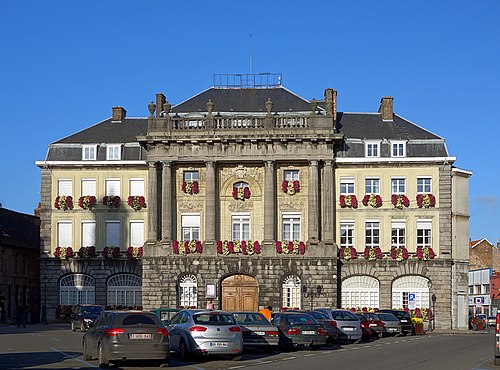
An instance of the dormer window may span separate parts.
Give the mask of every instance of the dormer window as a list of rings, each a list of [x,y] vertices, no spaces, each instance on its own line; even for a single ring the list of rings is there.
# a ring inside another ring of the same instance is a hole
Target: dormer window
[[[391,156],[394,157],[406,157],[406,142],[404,141],[391,141]]]
[[[380,142],[376,141],[378,142],[371,141],[373,142],[365,142],[365,156],[368,157],[380,157]]]
[[[83,145],[82,155],[82,159],[85,160],[96,160],[97,154],[97,144],[94,144],[90,145]]]
[[[107,152],[107,160],[121,160],[121,145],[119,144],[108,144],[106,154]]]

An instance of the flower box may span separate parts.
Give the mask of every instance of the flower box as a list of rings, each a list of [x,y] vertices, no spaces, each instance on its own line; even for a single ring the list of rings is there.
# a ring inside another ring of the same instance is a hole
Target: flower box
[[[293,195],[300,191],[300,184],[298,180],[290,181],[284,180],[282,183],[282,191],[287,194],[289,195]]]
[[[182,183],[182,191],[185,193],[191,195],[200,193],[199,192],[199,185],[198,181],[188,181]]]
[[[233,187],[232,196],[235,200],[241,200],[243,201],[250,198],[251,194],[249,187]]]
[[[96,250],[94,246],[88,246],[86,247],[81,247],[77,253],[78,257],[86,259],[95,258],[97,255]]]
[[[65,211],[68,210],[72,210],[73,208],[73,200],[72,196],[68,196],[62,195],[56,197],[55,200],[54,204],[54,208]]]
[[[380,195],[372,194],[366,194],[363,199],[362,202],[365,207],[368,206],[370,206],[374,208],[378,208],[382,206],[382,199]]]
[[[185,255],[195,253],[202,254],[203,250],[202,244],[201,241],[195,240],[185,241],[180,243],[176,240],[177,241],[174,241],[172,245],[174,255],[175,254],[180,254]]]
[[[246,255],[261,254],[261,247],[259,242],[257,241],[252,242],[251,240],[247,241],[243,240],[243,241],[224,241],[217,241],[217,252],[219,255],[240,254]]]
[[[393,204],[394,208],[401,209],[402,209],[405,207],[409,207],[410,203],[410,202],[407,196],[403,194],[393,194],[391,197],[391,203]]]
[[[417,194],[416,199],[418,208],[426,208],[435,207],[436,203],[436,199],[434,195],[429,193],[430,194]]]
[[[305,243],[302,241],[295,240],[291,241],[282,241],[284,242],[278,241],[276,243],[276,252],[279,254],[298,254],[302,255],[305,254]]]
[[[103,205],[104,205],[110,208],[118,208],[120,207],[121,199],[119,196],[105,196],[103,199]]]
[[[400,248],[392,247],[391,250],[390,254],[392,259],[400,262],[409,258],[409,256],[407,248]]]
[[[358,203],[357,199],[355,195],[340,195],[339,201],[341,208],[356,208],[358,207]]]
[[[129,196],[127,202],[128,206],[129,206],[136,211],[138,211],[142,209],[143,208],[147,208],[147,207],[144,196]]]
[[[120,257],[121,255],[121,251],[119,247],[115,247],[111,246],[109,247],[105,247],[102,252],[103,257],[106,259],[116,259]]]
[[[339,258],[345,260],[356,259],[358,258],[358,254],[356,249],[353,247],[341,247],[339,250]]]
[[[93,208],[96,202],[96,197],[92,195],[84,195],[86,196],[81,196],[78,201],[78,204],[80,208],[87,210],[89,210]]]
[[[434,252],[432,247],[417,247],[416,254],[418,260],[429,260],[435,258],[435,252]]]
[[[55,250],[53,255],[61,260],[68,260],[73,257],[74,257],[74,253],[72,247],[68,246],[69,247],[60,247],[58,246]]]
[[[383,255],[381,250],[380,247],[370,248],[372,247],[365,247],[365,249],[363,253],[365,259],[372,261],[378,260],[383,258]]]
[[[132,247],[128,247],[126,254],[129,260],[137,260],[143,257],[143,247],[134,247],[130,246]]]

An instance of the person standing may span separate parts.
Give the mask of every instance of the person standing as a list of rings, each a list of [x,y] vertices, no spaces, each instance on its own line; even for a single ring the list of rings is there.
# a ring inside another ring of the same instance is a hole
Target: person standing
[[[258,311],[269,321],[271,321],[272,315],[272,306],[268,306]]]

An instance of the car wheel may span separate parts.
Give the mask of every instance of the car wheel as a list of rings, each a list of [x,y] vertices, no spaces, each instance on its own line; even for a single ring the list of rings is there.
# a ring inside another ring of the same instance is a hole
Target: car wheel
[[[81,322],[80,325],[80,331],[83,332],[85,331],[85,327],[84,322]]]
[[[85,361],[91,360],[92,358],[89,354],[87,350],[87,346],[85,342],[85,341],[83,342],[82,359]]]
[[[268,348],[267,346],[264,350],[264,353],[269,354],[273,353],[274,351],[274,347],[270,346]]]
[[[500,358],[496,357],[494,359],[494,364],[495,366],[499,366],[500,364]]]
[[[105,358],[104,351],[101,344],[99,344],[98,349],[98,358],[99,366],[100,368],[104,368],[108,367],[109,363],[109,361]]]
[[[188,359],[189,358],[189,354],[185,343],[184,340],[181,340],[179,344],[179,354],[180,358],[184,361]]]
[[[71,321],[71,329],[72,331],[76,331],[76,328],[73,321]]]

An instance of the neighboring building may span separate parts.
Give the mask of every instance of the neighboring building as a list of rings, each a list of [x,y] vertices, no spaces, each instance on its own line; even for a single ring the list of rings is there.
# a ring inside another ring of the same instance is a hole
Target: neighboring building
[[[498,246],[494,245],[486,239],[482,239],[469,242],[469,270],[476,270],[485,268],[489,268],[495,271],[500,271],[500,255]]]
[[[39,217],[20,213],[0,207],[0,319],[2,323],[11,322],[17,317],[18,308],[22,306],[27,314],[28,323],[38,323],[40,316],[40,267],[39,256],[40,236]]]
[[[114,106],[112,117],[50,145],[46,160],[36,162],[42,171],[42,274],[49,283],[48,313],[52,319],[56,306],[85,302],[129,306],[142,305],[146,310],[162,306],[190,306],[257,310],[260,306],[311,308],[328,306],[359,307],[431,307],[430,296],[435,295],[436,327],[467,328],[468,182],[470,172],[453,168],[454,157],[449,157],[444,139],[393,113],[392,98],[383,98],[378,113],[338,113],[336,91],[326,88],[324,101],[308,101],[282,87],[280,76],[268,75],[265,85],[255,81],[263,75],[248,75],[251,84],[222,83],[172,107],[161,92],[149,106],[148,118],[127,118],[125,109]],[[68,245],[75,250],[92,245],[99,251],[97,258],[73,257]],[[103,258],[103,247],[120,247],[122,254],[116,258]],[[351,247],[362,253],[367,246],[367,258],[350,258]],[[142,245],[144,257],[128,259],[124,252],[137,253]],[[128,196],[135,196],[135,210],[127,205]],[[83,196],[80,203],[97,201],[92,207],[76,205]],[[116,204],[111,197],[122,197]],[[66,260],[59,253],[69,253]]]
[[[491,284],[493,276],[492,275],[492,268],[482,268],[484,269],[473,270],[469,271],[468,275],[469,287],[469,314],[485,313],[489,316],[492,315]]]

